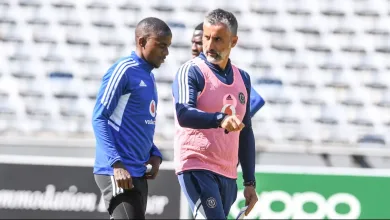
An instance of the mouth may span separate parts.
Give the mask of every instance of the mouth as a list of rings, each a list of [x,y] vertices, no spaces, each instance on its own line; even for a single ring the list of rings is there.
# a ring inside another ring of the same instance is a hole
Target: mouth
[[[207,52],[207,55],[214,57],[217,56],[217,53],[213,52]]]
[[[163,57],[162,59],[161,57],[161,63],[164,63],[166,58],[167,57]]]

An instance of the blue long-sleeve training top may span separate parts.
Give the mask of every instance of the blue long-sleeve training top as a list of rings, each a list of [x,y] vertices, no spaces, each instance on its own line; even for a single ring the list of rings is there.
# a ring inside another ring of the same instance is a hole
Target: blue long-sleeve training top
[[[218,127],[217,117],[221,114],[220,112],[212,113],[204,112],[197,109],[197,95],[203,90],[205,83],[204,77],[199,68],[191,62],[186,63],[188,64],[182,66],[178,71],[172,87],[173,94],[175,101],[176,114],[178,121],[181,126],[196,129],[210,129]],[[242,168],[244,181],[255,181],[255,142],[251,122],[251,116],[250,111],[246,111],[243,121],[245,125],[244,129],[240,132],[239,143],[239,160]],[[223,70],[217,65],[208,62],[204,54],[202,53],[198,56],[205,61],[205,62],[219,79],[226,84],[232,84],[233,80],[233,72],[230,61],[230,59],[225,69]],[[251,90],[250,75],[244,71],[239,69],[247,90],[248,96],[250,98]],[[250,102],[247,102],[247,109],[250,110]],[[178,92],[182,89],[187,90],[183,92]],[[182,84],[186,82],[186,86]],[[180,97],[181,95],[186,97]]]
[[[92,121],[96,142],[96,155],[93,174],[113,175],[113,170],[112,166],[116,161],[121,161],[129,172],[132,177],[140,177],[144,176],[146,169],[145,163],[149,160],[151,155],[162,157],[157,147],[154,145],[153,138],[155,130],[155,121],[158,99],[154,76],[151,72],[153,68],[150,64],[132,52],[130,56],[124,57],[120,59],[108,69],[102,80],[102,84],[97,95],[96,104],[94,108]]]
[[[250,100],[250,111],[251,117],[252,117],[260,110],[263,105],[264,107],[265,102],[264,100],[257,92],[253,87],[251,87]]]

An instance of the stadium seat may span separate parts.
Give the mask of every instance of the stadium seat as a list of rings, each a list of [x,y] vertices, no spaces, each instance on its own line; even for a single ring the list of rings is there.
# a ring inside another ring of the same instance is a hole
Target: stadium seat
[[[307,118],[313,120],[320,117],[322,108],[326,107],[329,101],[325,98],[321,90],[305,90],[308,92],[304,93],[300,93],[300,102],[305,110],[305,114]]]
[[[52,0],[51,5],[53,8],[62,9],[75,9],[76,7],[76,6],[72,1],[66,0],[56,0],[58,1],[53,1]]]
[[[91,1],[90,1],[86,3],[85,7],[89,10],[103,10],[101,11],[109,9],[110,5],[103,1],[95,0]]]
[[[373,166],[371,167],[378,168],[388,168],[386,169],[390,168],[390,161],[388,157],[380,157],[368,156],[367,158],[367,162]]]
[[[35,102],[35,105],[31,104],[27,105],[25,109],[26,120],[23,125],[29,129],[25,132],[31,135],[35,135],[45,131],[46,129],[45,125],[52,119],[51,114],[52,114],[50,110],[47,106],[43,104],[45,102],[41,101],[37,101],[39,102]]]
[[[313,129],[313,126],[309,123],[301,122],[301,123],[297,128],[295,132],[288,136],[287,135],[287,140],[289,144],[296,145],[311,145],[316,141],[314,135],[310,134]]]
[[[259,146],[266,144],[275,143],[277,140],[281,135],[276,123],[275,123],[270,119],[268,118],[264,119],[263,118],[257,115],[264,115],[267,113],[266,108],[265,106],[261,111],[261,113],[259,113],[254,117],[258,117],[252,119],[252,126],[254,130],[254,134],[256,138],[256,144]]]
[[[92,75],[90,76],[86,76],[83,80],[82,82],[85,87],[85,92],[86,98],[90,99],[91,100],[96,100],[96,96],[99,89],[101,85],[101,77],[96,75]]]
[[[13,97],[10,95],[6,100],[0,103],[0,132],[5,133],[11,133],[16,134],[18,135],[23,134],[23,126],[21,126],[21,123],[23,123],[22,117],[23,115],[23,108],[21,108],[22,102],[22,101],[17,98]]]
[[[283,84],[281,80],[279,79],[267,77],[262,77],[253,82],[253,86],[265,99],[277,97],[280,93],[279,93],[283,88]]]
[[[353,160],[352,157],[345,155],[328,155],[328,157],[329,165],[333,167],[356,167],[356,165]]]
[[[2,11],[2,15],[0,17],[0,23],[1,27],[8,26],[15,26],[17,23],[17,19],[14,17],[12,17],[12,13],[9,12],[9,6],[7,6],[5,2],[4,3],[0,5],[0,10]]]
[[[378,115],[382,115],[381,116],[382,121],[390,121],[390,92],[387,92],[380,101],[376,102],[375,105],[376,106],[378,111]]]
[[[7,29],[9,30],[3,32],[3,33],[0,37],[0,41],[7,43],[13,43],[20,44],[24,42],[25,41],[23,37],[24,36],[25,36],[23,32],[24,31],[19,28],[15,27],[11,27]]]
[[[357,142],[360,144],[372,144],[385,145],[386,143],[386,141],[382,136],[378,135],[364,135],[364,136],[360,138]]]

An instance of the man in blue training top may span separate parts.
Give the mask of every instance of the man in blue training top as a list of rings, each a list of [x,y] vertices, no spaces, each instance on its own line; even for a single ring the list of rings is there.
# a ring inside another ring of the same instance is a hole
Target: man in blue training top
[[[202,41],[203,33],[203,22],[202,22],[195,27],[191,41],[192,46],[191,48],[192,52],[192,56],[193,58],[198,57],[201,52],[203,52],[203,45]],[[253,87],[251,87],[250,102],[250,114],[252,118],[260,109],[265,103],[264,99],[261,97]]]
[[[168,48],[171,44],[172,34],[167,24],[158,18],[148,17],[139,22],[135,30],[136,48],[129,56],[121,58],[109,68],[102,81],[93,113],[93,127],[96,139],[96,157],[94,167],[95,180],[103,195],[106,207],[112,219],[145,219],[148,189],[147,179],[154,179],[158,173],[160,164],[162,160],[162,156],[153,141],[158,96],[154,77],[151,71],[161,65],[168,54]],[[147,172],[146,165],[152,165],[151,171]]]

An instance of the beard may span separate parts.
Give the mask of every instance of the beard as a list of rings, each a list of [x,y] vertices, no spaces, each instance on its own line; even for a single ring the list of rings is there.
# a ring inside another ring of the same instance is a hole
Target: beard
[[[218,64],[222,62],[227,57],[229,53],[229,50],[226,50],[222,52],[218,52],[214,51],[213,50],[214,54],[215,55],[211,56],[207,54],[206,55],[207,61],[214,64]]]
[[[207,52],[213,52],[213,56],[211,56],[207,53],[205,54],[208,62],[212,63],[213,64],[219,64],[224,60],[229,57],[229,55],[231,47],[229,45],[229,48],[228,48],[223,51],[217,52],[219,51],[211,50]]]
[[[221,56],[217,54],[217,55],[213,57],[208,55],[206,57],[208,62],[215,64],[217,64],[221,62],[222,61],[222,57]]]

